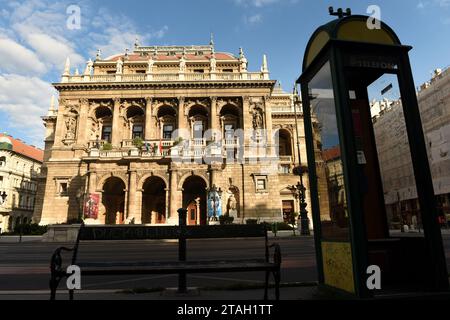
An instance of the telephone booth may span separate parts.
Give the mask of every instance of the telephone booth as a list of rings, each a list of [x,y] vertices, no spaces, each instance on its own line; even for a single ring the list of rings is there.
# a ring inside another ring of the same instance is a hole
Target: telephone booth
[[[367,25],[368,17],[348,14],[318,28],[309,40],[304,57],[302,74],[296,82],[301,85],[305,124],[311,197],[311,209],[314,221],[315,241],[320,285],[363,298],[398,294],[447,293],[449,287],[447,269],[423,131],[408,53],[413,47],[403,45],[390,27],[380,21],[380,28],[370,29]],[[381,289],[368,285],[376,274],[369,266],[378,266],[381,271]]]

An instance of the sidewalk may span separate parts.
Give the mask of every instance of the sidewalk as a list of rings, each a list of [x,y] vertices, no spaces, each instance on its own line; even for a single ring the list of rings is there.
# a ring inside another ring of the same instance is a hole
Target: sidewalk
[[[20,236],[0,236],[0,243],[19,243],[20,239]],[[27,242],[41,242],[42,240],[42,236],[22,236],[22,243]]]
[[[201,290],[193,289],[187,294],[177,294],[175,288],[164,291],[142,293],[124,293],[119,290],[82,290],[75,293],[75,300],[219,300],[223,301],[232,300],[257,300],[262,301],[264,296],[264,289],[240,290]],[[304,287],[285,287],[280,289],[280,300],[309,300],[320,299],[320,294],[317,286],[306,286]],[[49,300],[50,292],[46,290],[41,290],[37,291],[0,291],[0,300]],[[58,291],[57,296],[57,300],[68,300],[68,295],[67,291]],[[269,299],[274,301],[274,289],[269,289]]]

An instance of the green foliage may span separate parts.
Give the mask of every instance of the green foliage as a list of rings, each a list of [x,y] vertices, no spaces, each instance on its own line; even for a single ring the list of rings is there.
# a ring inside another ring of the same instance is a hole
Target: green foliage
[[[113,149],[112,144],[108,142],[107,142],[102,146],[102,150],[105,151],[109,151]]]
[[[183,142],[183,138],[181,137],[179,137],[175,139],[174,142],[173,146],[176,146]]]
[[[145,142],[141,139],[143,138],[137,137],[133,139],[133,145],[139,149],[141,149],[143,147],[144,143]]]
[[[223,215],[219,217],[219,220],[221,225],[232,224],[234,220],[234,217],[230,216],[227,216]]]
[[[41,226],[37,224],[19,224],[21,225],[16,225],[14,229],[14,234],[31,235],[42,235],[46,233],[47,231],[47,226]]]

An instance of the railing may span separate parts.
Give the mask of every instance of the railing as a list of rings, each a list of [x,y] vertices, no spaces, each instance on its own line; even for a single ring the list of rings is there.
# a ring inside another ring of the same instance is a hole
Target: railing
[[[91,82],[113,82],[116,80],[116,76],[114,74],[110,75],[109,74],[107,75],[96,75],[88,76],[90,80],[88,81]],[[71,82],[75,82],[77,81],[72,81],[72,76],[69,81]]]
[[[288,163],[292,162],[292,156],[279,156],[279,161],[282,162],[290,162]]]
[[[103,158],[121,158],[129,156],[129,152],[128,151],[114,150],[110,150],[106,151],[101,151],[99,152],[99,156]]]
[[[144,74],[125,74],[121,76],[123,82],[141,82],[146,80],[146,75]]]
[[[90,140],[88,143],[88,148],[90,149],[94,148],[98,148],[99,149],[103,147],[106,142],[107,144],[107,141],[103,140]]]
[[[154,74],[152,75],[153,81],[178,81],[179,79],[179,75],[174,73],[170,74]]]
[[[208,73],[164,73],[142,74],[122,74],[84,75],[80,75],[64,76],[62,82],[76,83],[87,82],[150,82],[173,81],[225,81],[229,80],[232,81],[241,80],[245,81],[252,80],[264,80],[264,75],[261,73],[254,72],[256,73],[216,73],[212,74]]]
[[[239,73],[220,73],[216,75],[216,79],[219,80],[241,80],[241,74]]]
[[[210,74],[198,73],[188,73],[186,74],[185,75],[185,80],[188,81],[194,81],[209,80],[210,78]]]

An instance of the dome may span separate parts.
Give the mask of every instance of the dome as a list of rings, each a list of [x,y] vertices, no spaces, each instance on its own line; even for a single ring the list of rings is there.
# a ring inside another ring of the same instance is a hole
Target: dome
[[[389,26],[382,22],[380,22],[380,29],[369,29],[367,26],[367,22],[370,17],[361,15],[351,15],[349,16],[334,20],[326,24],[321,26],[314,32],[309,41],[305,53],[303,63],[303,72],[308,67],[330,40],[338,40],[365,43],[388,45],[401,45],[401,42],[395,33]]]

